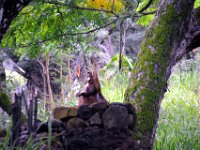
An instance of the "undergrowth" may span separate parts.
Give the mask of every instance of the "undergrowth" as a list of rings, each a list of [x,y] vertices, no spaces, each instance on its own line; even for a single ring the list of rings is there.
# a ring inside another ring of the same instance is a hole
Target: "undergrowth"
[[[155,142],[154,143],[154,150],[200,150],[200,106],[199,102],[200,98],[200,78],[198,72],[194,71],[180,72],[179,73],[175,72],[171,75],[169,82],[169,91],[166,93],[161,105],[160,114]]]

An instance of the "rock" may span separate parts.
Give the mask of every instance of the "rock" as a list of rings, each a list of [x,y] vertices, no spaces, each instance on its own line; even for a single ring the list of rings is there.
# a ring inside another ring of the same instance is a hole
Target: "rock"
[[[125,106],[117,105],[112,105],[103,113],[102,117],[104,126],[107,128],[117,128],[121,129],[124,128],[128,128],[128,112]]]
[[[101,118],[99,114],[100,113],[96,113],[87,121],[91,124],[90,125],[94,126],[92,125],[101,125],[102,123]]]
[[[104,102],[100,103],[97,103],[93,104],[92,108],[93,112],[97,112],[104,111],[108,108],[109,105],[106,103],[102,103]]]
[[[77,149],[84,150],[129,150],[133,150],[133,135],[131,131],[127,129],[117,129],[111,128],[113,129],[107,129],[101,128],[97,126],[93,126],[95,127],[88,127],[81,130],[80,130],[72,135],[72,134],[66,136],[68,140],[67,139],[68,143],[66,145],[67,149],[74,150],[79,150]]]
[[[129,114],[128,119],[128,128],[133,131],[135,130],[136,122],[133,116],[134,115]]]
[[[52,134],[53,140],[51,143],[52,149],[56,149],[85,150],[131,150],[135,150],[133,135],[134,135],[135,121],[136,117],[135,115],[135,111],[132,105],[128,104],[115,103],[108,105],[104,103],[97,103],[91,106],[84,105],[75,111],[77,113],[72,113],[74,108],[68,108],[64,107],[54,110],[54,116],[61,119],[57,120],[55,119],[41,124],[37,130],[36,134],[33,138],[33,145],[41,144],[40,149],[47,149],[48,145],[47,143],[49,127],[51,125]],[[24,126],[19,139],[19,145],[26,145],[28,138],[27,130],[27,126]],[[62,114],[63,110],[64,110],[65,115]],[[70,111],[66,113],[65,111]],[[26,146],[24,147],[26,150]]]
[[[64,125],[61,121],[57,120],[53,120],[52,119],[51,124],[52,130],[51,128],[52,132],[54,132],[59,133],[65,130],[66,130],[65,123]],[[46,122],[46,123],[41,124],[36,131],[37,134],[45,132],[48,132],[49,128],[49,127],[48,123],[50,122]]]
[[[125,104],[123,105],[127,108],[128,112],[129,113],[133,115],[137,114],[136,113],[135,109],[132,104]]]
[[[76,117],[77,115],[77,108],[75,107],[56,107],[53,111],[53,118],[56,119],[61,120],[59,119],[70,117]]]
[[[137,120],[136,115],[136,111],[134,107],[130,104],[127,104],[125,105],[128,111],[129,115],[129,126],[128,124],[129,128],[130,129],[134,131],[136,124],[136,118]]]
[[[79,118],[72,118],[66,123],[66,127],[69,128],[85,128],[87,125],[84,120],[83,120]]]
[[[89,107],[89,105],[84,105],[80,107],[79,106],[78,113],[78,117],[85,120],[90,118],[93,114],[92,108]]]
[[[118,102],[114,102],[109,105],[115,105],[122,106],[126,107],[126,104]]]

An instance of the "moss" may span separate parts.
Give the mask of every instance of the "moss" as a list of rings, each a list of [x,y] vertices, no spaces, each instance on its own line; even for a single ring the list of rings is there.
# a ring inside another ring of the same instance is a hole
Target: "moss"
[[[12,106],[9,96],[5,93],[0,92],[0,106],[4,111],[8,113],[8,115],[11,115],[12,111]],[[27,118],[25,114],[21,113],[22,118],[22,122],[26,122],[27,120]]]
[[[10,115],[11,115],[11,103],[10,99],[6,93],[0,93],[0,107]]]

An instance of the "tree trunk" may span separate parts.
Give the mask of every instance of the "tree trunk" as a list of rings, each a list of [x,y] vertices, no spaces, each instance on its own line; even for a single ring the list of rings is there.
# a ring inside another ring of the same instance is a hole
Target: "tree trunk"
[[[6,93],[6,77],[5,70],[3,66],[3,62],[1,58],[0,59],[0,107],[10,115],[11,113],[11,102],[7,94]]]
[[[3,37],[10,25],[12,21],[18,14],[31,0],[0,0],[0,44]],[[3,66],[3,58],[0,57],[0,107],[9,114],[11,114],[11,103],[9,98],[7,94],[6,93],[6,79],[5,70]]]
[[[135,136],[137,147],[143,149],[152,149],[153,144],[159,115],[159,110],[161,101],[165,92],[167,88],[167,81],[171,73],[171,67],[175,64],[177,60],[178,50],[183,44],[183,39],[185,35],[189,29],[188,29],[193,8],[194,0],[162,0],[159,8],[154,19],[146,33],[145,38],[141,45],[141,49],[138,55],[138,61],[132,75],[129,87],[126,92],[125,97],[125,102],[133,104],[136,108],[137,114],[137,120],[136,131]]]

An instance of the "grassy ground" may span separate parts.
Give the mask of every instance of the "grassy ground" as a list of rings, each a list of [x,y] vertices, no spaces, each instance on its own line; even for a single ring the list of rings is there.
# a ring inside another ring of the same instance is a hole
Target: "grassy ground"
[[[199,105],[200,97],[200,78],[197,72],[191,71],[189,72],[185,72],[180,74],[176,73],[172,74],[169,84],[169,91],[166,93],[161,105],[160,115],[155,143],[154,144],[154,150],[200,150],[200,103]]]

